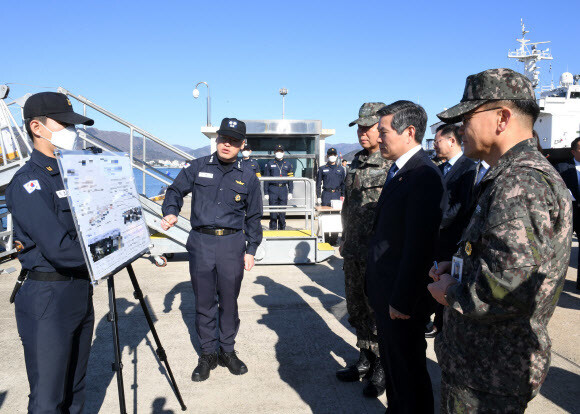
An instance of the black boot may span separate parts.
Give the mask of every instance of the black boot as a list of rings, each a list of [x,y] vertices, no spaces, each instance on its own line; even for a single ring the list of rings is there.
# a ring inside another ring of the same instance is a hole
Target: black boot
[[[358,381],[368,373],[371,367],[371,360],[375,356],[369,350],[361,349],[359,359],[356,363],[345,368],[338,370],[336,373],[337,378],[341,381],[346,382],[354,382]]]
[[[224,352],[220,347],[220,352],[218,358],[218,364],[223,367],[227,367],[232,374],[237,375],[242,375],[248,372],[247,366],[238,358],[235,351],[229,352]]]
[[[381,363],[380,358],[376,358],[373,364],[371,377],[369,381],[363,390],[363,395],[370,398],[376,398],[382,395],[385,391],[385,373]]]
[[[199,358],[198,365],[193,372],[192,377],[192,381],[198,382],[207,380],[209,377],[211,371],[217,367],[217,363],[218,357],[216,352],[209,354],[202,354]]]

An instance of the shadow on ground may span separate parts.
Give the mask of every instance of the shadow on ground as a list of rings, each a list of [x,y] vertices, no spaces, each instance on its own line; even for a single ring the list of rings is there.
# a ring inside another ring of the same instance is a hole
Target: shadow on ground
[[[328,267],[324,265],[303,265],[297,266],[307,277],[320,286],[330,291],[336,295],[344,299],[345,293],[343,266],[343,259],[336,256],[331,256],[328,260],[323,263],[329,266]]]
[[[152,409],[151,413],[154,414],[175,414],[175,411],[168,409],[164,409],[164,407],[167,402],[166,398],[162,397],[158,397],[160,398],[155,399],[152,405]]]
[[[578,393],[580,389],[580,375],[570,372],[558,367],[552,367],[549,371],[546,379],[540,390],[540,394],[542,395],[567,412],[578,412]]]
[[[565,280],[563,290],[558,301],[558,307],[576,310],[580,310],[580,298],[579,298],[571,293],[578,295],[580,292],[576,287],[576,282],[569,280]]]
[[[139,357],[137,349],[144,340],[148,349],[155,357],[158,365],[160,382],[166,382],[166,387],[171,387],[169,378],[164,367],[158,358],[156,352],[157,346],[148,335],[150,331],[149,326],[139,303],[129,301],[124,298],[116,298],[121,354],[126,347],[130,356],[122,361],[124,365],[123,374],[125,398],[127,405],[137,407],[139,387],[138,369]],[[87,381],[85,413],[98,413],[102,407],[108,388],[113,387],[117,388],[117,380],[111,367],[114,360],[114,352],[112,344],[112,325],[105,314],[97,324],[87,372]],[[157,319],[150,305],[148,305],[154,323]],[[119,393],[114,392],[115,399]],[[167,357],[171,363],[171,356]],[[171,411],[158,411],[164,413]],[[153,409],[156,412],[154,404]],[[156,404],[161,407],[160,403]],[[159,398],[155,401],[163,399]]]
[[[255,283],[265,286],[265,295],[258,295],[253,297],[256,303],[267,310],[259,322],[275,332],[279,336],[275,347],[276,357],[279,364],[278,371],[281,379],[293,388],[314,413],[325,413],[360,412],[361,405],[365,405],[368,412],[379,412],[385,409],[383,405],[378,399],[362,400],[362,385],[340,383],[335,376],[335,371],[342,367],[335,358],[340,358],[349,361],[356,357],[357,351],[342,338],[332,331],[322,317],[303,300],[298,293],[266,276],[258,276]],[[353,394],[358,396],[355,401]]]
[[[195,319],[196,315],[195,308],[195,297],[192,286],[190,281],[186,281],[177,284],[167,293],[164,299],[164,307],[163,312],[168,313],[172,310],[175,299],[179,296],[180,299],[179,308],[184,323],[187,327],[191,343],[197,355],[201,355],[201,348],[195,328]]]

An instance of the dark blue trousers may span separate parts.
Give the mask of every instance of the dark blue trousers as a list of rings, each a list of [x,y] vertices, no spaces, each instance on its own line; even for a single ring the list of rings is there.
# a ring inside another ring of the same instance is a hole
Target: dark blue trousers
[[[385,382],[388,405],[386,413],[400,413],[409,414],[434,412],[434,403],[431,382],[426,363],[426,352],[427,344],[424,336],[425,326],[429,318],[412,315],[410,319],[404,320],[399,319],[391,320],[388,311],[388,305],[380,308],[375,308],[378,335],[379,351],[386,378]]]
[[[85,381],[94,325],[94,314],[92,298],[93,288],[87,280],[74,279],[69,281],[57,281],[51,282],[28,280],[24,282],[15,299],[15,310],[18,331],[23,344],[25,361],[30,389],[28,412],[33,414],[82,413],[85,399]]]
[[[331,201],[334,200],[339,200],[341,196],[341,195],[340,191],[335,191],[335,192],[324,190],[323,190],[321,194],[321,205],[324,206],[331,206]]]
[[[215,352],[218,347],[218,343],[225,352],[233,352],[235,344],[235,340],[240,324],[237,301],[240,291],[244,268],[244,258],[246,246],[244,233],[240,231],[234,234],[225,236],[216,236],[204,234],[191,230],[186,246],[189,253],[189,262],[191,279],[196,302],[196,312],[195,325],[203,354]],[[216,331],[218,310],[219,312],[219,340]]]
[[[288,205],[288,188],[285,184],[283,187],[273,186],[271,185],[268,190],[269,200],[269,205],[273,206],[280,205]],[[270,213],[270,217],[269,230],[285,230],[286,225],[286,221],[285,219],[286,213]]]

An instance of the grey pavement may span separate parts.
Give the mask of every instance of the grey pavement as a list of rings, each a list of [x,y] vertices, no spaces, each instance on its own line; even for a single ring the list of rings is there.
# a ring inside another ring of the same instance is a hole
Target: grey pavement
[[[200,413],[384,413],[386,398],[366,399],[362,396],[363,383],[345,384],[336,380],[334,371],[357,358],[356,339],[347,322],[341,257],[337,254],[323,264],[298,266],[258,266],[245,274],[239,301],[241,325],[236,346],[240,358],[248,364],[249,374],[235,377],[219,365],[205,383],[195,383],[189,378],[197,363],[198,345],[193,324],[195,311],[186,255],[176,255],[165,268],[157,268],[146,258],[133,263],[139,282],[149,304],[157,330],[189,412]],[[123,271],[115,276],[127,408],[127,413],[154,413],[165,414],[181,412],[166,375],[155,354],[155,343],[136,299],[127,272]],[[576,269],[570,266],[564,290],[549,328],[553,343],[552,366],[541,392],[530,404],[527,413],[544,413],[580,412],[580,293],[575,288]],[[0,372],[0,411],[8,413],[25,413],[28,389],[21,344],[17,334],[13,307],[8,301],[17,273],[0,276],[0,345],[3,352],[2,368]],[[113,355],[111,327],[106,318],[108,307],[106,282],[95,287],[94,296],[96,323],[88,376],[86,413],[119,413],[116,380],[111,370]],[[428,364],[434,387],[434,395],[438,402],[440,374],[433,348],[433,342],[428,340]],[[14,260],[0,264],[0,269],[19,268],[18,262]],[[572,263],[576,263],[578,248],[575,241]]]

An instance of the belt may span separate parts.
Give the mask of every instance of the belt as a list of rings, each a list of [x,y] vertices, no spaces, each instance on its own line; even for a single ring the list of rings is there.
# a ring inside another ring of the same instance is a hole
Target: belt
[[[194,230],[203,234],[218,236],[224,236],[234,234],[240,231],[239,229],[223,228],[207,228],[201,227],[199,228],[195,228]]]
[[[57,272],[47,272],[29,271],[27,278],[32,280],[41,281],[69,281],[73,279],[89,280],[89,276],[88,272],[71,272],[71,274],[67,276],[61,274]]]
[[[287,185],[287,184],[284,183],[280,184],[277,183],[273,185],[276,185],[274,186],[283,187]]]
[[[330,189],[324,188],[323,191],[327,191],[335,193],[334,192],[340,191],[340,189]]]

